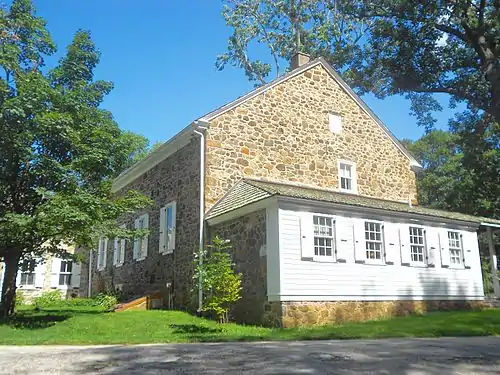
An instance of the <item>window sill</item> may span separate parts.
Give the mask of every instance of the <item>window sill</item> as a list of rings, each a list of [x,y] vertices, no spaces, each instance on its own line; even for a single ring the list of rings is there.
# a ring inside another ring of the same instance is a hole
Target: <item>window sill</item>
[[[121,268],[119,267],[123,266],[124,263],[123,262],[121,263],[115,264],[114,267],[117,268]]]
[[[338,263],[334,258],[330,257],[321,257],[316,256],[312,257],[312,259],[313,262],[324,263]]]
[[[339,192],[344,193],[355,195],[358,195],[358,192],[354,190],[339,189]]]
[[[406,264],[406,266],[414,268],[429,268],[429,265],[420,263],[408,263],[410,264]]]
[[[387,266],[387,264],[386,263],[381,261],[365,260],[362,264],[372,266]]]
[[[98,270],[96,271],[100,272],[105,270],[107,268],[103,267],[101,267],[96,269]]]
[[[143,257],[141,257],[134,260],[137,262],[142,261],[146,259],[146,256],[145,256]]]
[[[31,290],[42,289],[41,287],[37,287],[30,285],[25,285],[23,286],[19,286],[16,288],[23,290]]]
[[[163,255],[173,254],[174,250],[174,249],[170,250],[161,251],[160,254]]]

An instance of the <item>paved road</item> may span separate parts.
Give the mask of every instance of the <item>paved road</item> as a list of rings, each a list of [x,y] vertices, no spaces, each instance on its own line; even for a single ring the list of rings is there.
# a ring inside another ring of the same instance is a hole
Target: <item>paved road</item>
[[[274,375],[283,374],[434,374],[444,375],[453,374],[500,374],[500,337],[477,338],[415,339],[334,341],[322,341],[270,343],[187,344],[126,346],[63,347],[59,346],[17,347],[0,347],[0,374],[242,374]]]

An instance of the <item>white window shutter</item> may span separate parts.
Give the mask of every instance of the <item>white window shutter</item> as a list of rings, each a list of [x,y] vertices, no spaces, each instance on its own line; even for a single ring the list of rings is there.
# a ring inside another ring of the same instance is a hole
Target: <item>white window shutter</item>
[[[395,223],[387,222],[384,225],[384,238],[385,256],[385,260],[387,264],[401,264],[400,253],[400,229],[399,224]]]
[[[79,263],[74,262],[72,265],[72,270],[71,283],[73,288],[80,288],[81,268],[81,264]]]
[[[400,226],[400,230],[401,252],[400,250],[401,258],[401,264],[404,265],[410,265],[411,263],[411,249],[409,229],[410,225],[406,224],[401,224]]]
[[[427,264],[429,267],[433,267],[439,262],[440,256],[439,232],[436,228],[428,227],[425,230],[425,240],[427,255]]]
[[[352,255],[350,255],[354,253],[354,223],[350,221],[346,221],[342,219],[336,221],[336,238],[337,236],[336,257],[337,261],[342,262],[347,262],[348,259],[352,259]]]
[[[168,235],[166,232],[167,232],[166,221],[166,217],[167,207],[164,207],[160,209],[160,218],[159,239],[159,250],[160,254],[165,252],[167,248],[166,239]]]
[[[146,236],[142,238],[141,251],[141,257],[146,257],[148,252],[148,243],[149,235],[146,235]],[[146,214],[144,216],[144,224],[143,228],[146,229],[150,228],[149,227],[149,216],[150,215]]]
[[[354,224],[354,234],[355,246],[354,244],[355,252],[355,263],[365,263],[366,259],[365,231],[364,223],[365,222],[361,220],[357,220]]]
[[[471,268],[473,260],[473,253],[478,249],[477,232],[462,232],[463,259],[464,267],[467,268]]]
[[[176,202],[172,202],[172,216],[173,224],[172,229],[169,235],[169,242],[168,251],[173,252],[175,248],[176,232],[176,213],[177,215],[176,208]]]
[[[113,247],[113,265],[117,265],[118,264],[119,252],[120,251],[119,247],[120,239],[116,237],[115,236]]]
[[[59,275],[61,264],[61,259],[55,257],[53,258],[52,259],[52,263],[51,267],[52,271],[51,276],[51,288],[58,288],[59,286]]]
[[[46,264],[44,263],[38,263],[35,268],[35,287],[38,288],[43,288],[44,284],[45,272]]]
[[[22,264],[22,260],[19,265],[16,277],[16,286],[19,287],[21,283]],[[3,280],[3,274],[2,276],[2,282]]]
[[[301,247],[301,258],[304,260],[312,260],[314,256],[314,239],[313,216],[311,213],[306,212],[302,212],[300,218],[300,225]]]
[[[441,263],[442,267],[449,267],[450,265],[450,257],[449,246],[448,231],[447,229],[441,228],[439,231],[440,247]]]
[[[102,268],[105,269],[107,264],[107,260],[108,244],[108,238],[105,238],[104,241],[104,247],[103,251],[104,251],[103,259],[103,263]]]
[[[125,260],[125,255],[126,243],[126,239],[124,238],[123,237],[120,241],[120,250],[119,248],[120,254],[120,260],[121,264],[123,264]]]

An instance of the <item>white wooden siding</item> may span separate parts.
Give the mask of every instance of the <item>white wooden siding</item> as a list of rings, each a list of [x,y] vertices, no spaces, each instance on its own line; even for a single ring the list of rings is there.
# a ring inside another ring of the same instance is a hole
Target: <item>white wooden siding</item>
[[[337,234],[337,247],[341,238],[346,237],[340,231],[347,226],[342,223],[354,223],[354,244],[350,249],[343,249],[347,262],[315,262],[302,256],[301,212],[279,209],[279,263],[280,289],[279,294],[269,293],[269,300],[299,301],[365,300],[442,299],[467,299],[471,300],[484,298],[478,245],[476,233],[461,230],[464,240],[464,249],[467,253],[467,261],[469,268],[455,269],[442,267],[441,253],[446,253],[447,243],[447,229],[425,226],[428,247],[433,247],[434,267],[402,266],[401,251],[409,251],[408,223],[389,223],[384,226],[385,247],[391,246],[390,252],[382,265],[363,264],[355,262],[364,252],[364,219],[336,216]],[[446,237],[439,240],[438,233]],[[273,268],[269,268],[269,273],[273,273]],[[400,247],[404,243],[405,248]]]

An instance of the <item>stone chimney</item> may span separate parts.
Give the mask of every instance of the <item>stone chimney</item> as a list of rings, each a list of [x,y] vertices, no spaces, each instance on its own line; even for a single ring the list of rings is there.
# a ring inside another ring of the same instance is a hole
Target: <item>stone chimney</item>
[[[310,56],[307,54],[301,52],[297,52],[292,58],[291,64],[292,70],[293,70],[309,62],[310,60]]]

